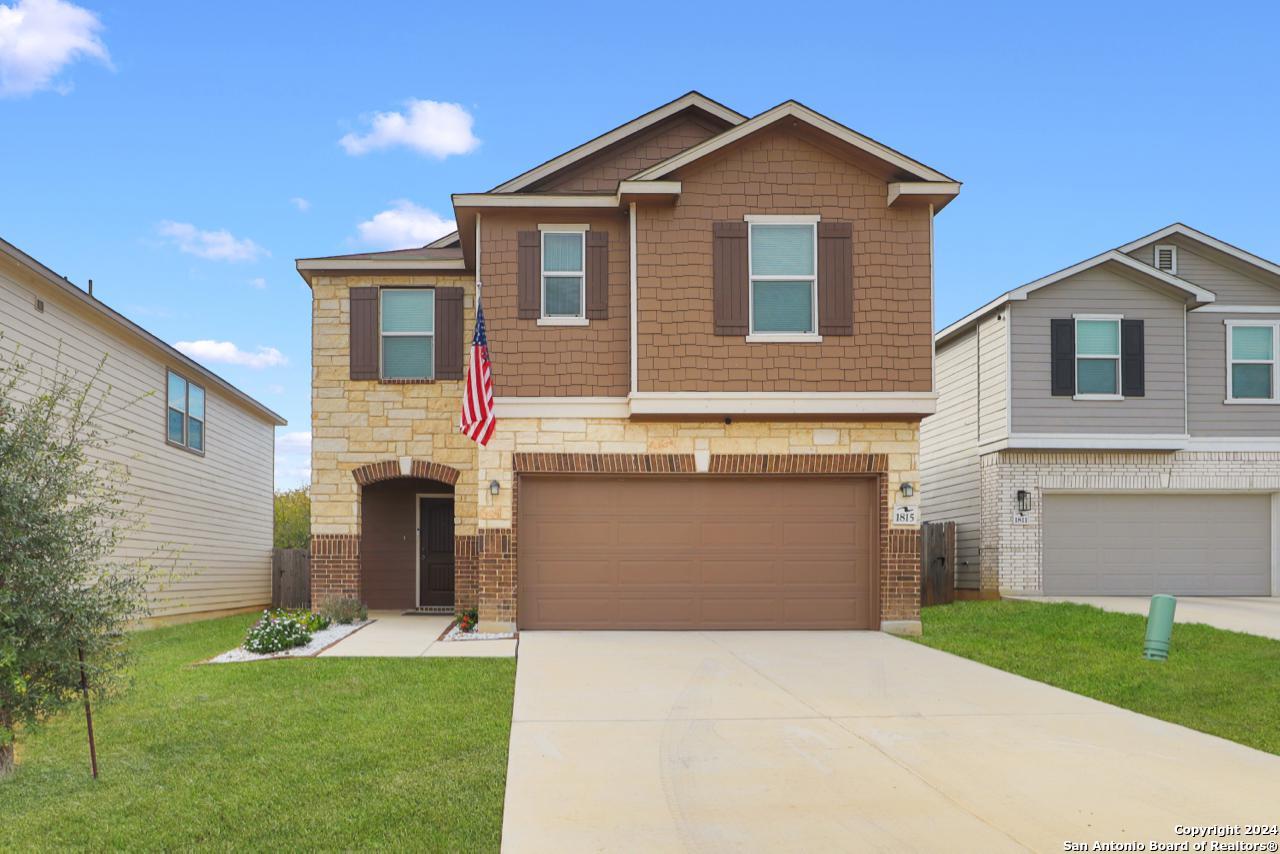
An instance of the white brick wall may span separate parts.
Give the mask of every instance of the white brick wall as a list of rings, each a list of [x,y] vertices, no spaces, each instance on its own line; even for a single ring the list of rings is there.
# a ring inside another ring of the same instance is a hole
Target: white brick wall
[[[1177,492],[1200,491],[1280,491],[1280,452],[1128,452],[1084,451],[1078,452],[1007,450],[982,456],[980,470],[980,498],[982,527],[981,586],[984,590],[998,589],[1004,594],[1042,591],[1042,558],[1041,527],[1044,491],[1158,491]],[[1028,490],[1031,500],[1029,524],[1014,524],[1017,490]]]

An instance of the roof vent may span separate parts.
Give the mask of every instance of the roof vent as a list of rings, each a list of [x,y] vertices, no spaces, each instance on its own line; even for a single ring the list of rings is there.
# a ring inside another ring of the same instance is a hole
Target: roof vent
[[[36,297],[34,305],[37,312],[42,313],[45,311],[45,305],[44,300]]]
[[[1155,267],[1160,270],[1172,274],[1177,274],[1177,246],[1167,245],[1156,245],[1154,249]]]

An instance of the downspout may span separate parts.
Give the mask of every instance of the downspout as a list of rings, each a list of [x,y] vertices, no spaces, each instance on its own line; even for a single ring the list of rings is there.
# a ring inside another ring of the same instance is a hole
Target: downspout
[[[637,252],[636,237],[637,233],[636,204],[633,200],[629,205],[629,260],[630,332],[629,336],[630,352],[630,394],[635,395],[638,390],[638,357],[637,334],[638,327],[637,314]]]

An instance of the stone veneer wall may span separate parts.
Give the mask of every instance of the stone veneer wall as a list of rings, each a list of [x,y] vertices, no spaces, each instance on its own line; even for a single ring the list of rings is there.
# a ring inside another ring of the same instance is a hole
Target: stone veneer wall
[[[373,285],[457,286],[464,288],[464,330],[474,325],[474,282],[471,276],[318,277],[313,281],[312,354],[312,601],[315,606],[332,596],[359,596],[360,484],[354,472],[359,469],[379,478],[395,472],[376,472],[379,465],[394,467],[403,459],[419,462],[414,475],[435,478],[429,463],[458,471],[455,487],[455,554],[459,604],[474,603],[476,560],[476,453],[474,444],[456,430],[462,381],[391,383],[349,380],[349,288]]]
[[[1110,451],[1050,451],[1006,450],[982,456],[980,467],[980,499],[982,519],[981,589],[1015,593],[1041,592],[1043,492],[1056,490],[1093,491],[1280,491],[1280,452]],[[1030,524],[1014,525],[1017,490],[1028,490],[1031,498]]]
[[[707,456],[736,455],[739,460],[760,455],[883,455],[882,504],[892,513],[892,495],[903,480],[917,484],[911,503],[919,502],[917,422],[891,422],[642,421],[571,418],[517,419],[499,417],[499,427],[488,447],[482,450],[456,430],[462,381],[393,384],[349,380],[349,287],[372,285],[448,285],[464,287],[466,330],[474,324],[474,283],[470,277],[448,276],[317,278],[313,283],[312,550],[313,604],[333,595],[359,595],[360,480],[394,476],[396,466],[407,466],[415,476],[433,477],[432,463],[455,473],[455,568],[458,607],[479,606],[490,622],[515,621],[514,460],[515,452],[600,455],[622,454]],[[918,529],[890,527],[885,518],[881,538],[881,609],[884,620],[918,618]],[[491,479],[501,484],[496,498],[488,491]]]

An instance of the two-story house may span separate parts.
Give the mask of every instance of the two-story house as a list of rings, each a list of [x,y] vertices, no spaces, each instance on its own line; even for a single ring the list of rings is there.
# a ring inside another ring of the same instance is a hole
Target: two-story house
[[[287,422],[274,411],[108,306],[93,294],[92,280],[85,291],[12,244],[0,239],[0,367],[26,366],[12,392],[0,384],[0,406],[7,392],[22,400],[40,392],[42,383],[61,373],[92,387],[92,398],[103,402],[97,426],[106,442],[91,451],[92,459],[112,469],[125,506],[134,517],[120,527],[115,558],[119,563],[152,565],[158,569],[148,594],[152,619],[168,622],[260,609],[271,602],[272,581],[274,430]]]
[[[918,427],[935,408],[932,357],[932,217],[960,191],[957,181],[791,100],[751,118],[692,92],[483,192],[453,196],[458,231],[420,249],[299,260],[298,269],[313,290],[313,599],[354,594],[374,608],[450,610],[477,606],[483,625],[531,628],[911,628],[918,619]],[[459,432],[462,386],[480,287],[496,391],[497,432],[483,448]]]
[[[1181,224],[1176,224],[1008,292],[936,334],[939,411],[923,425],[921,464],[925,519],[957,521],[957,587],[1053,595],[1280,595],[1280,266]]]

